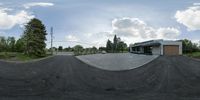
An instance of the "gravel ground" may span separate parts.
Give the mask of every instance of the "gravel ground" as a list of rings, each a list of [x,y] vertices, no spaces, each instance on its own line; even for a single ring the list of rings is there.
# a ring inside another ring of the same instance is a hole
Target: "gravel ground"
[[[36,62],[22,63],[16,63],[0,62],[0,100],[200,100],[200,62],[186,57],[180,56],[175,56],[169,57],[165,56],[161,56],[149,63],[141,67],[136,68],[132,70],[120,71],[107,71],[92,67],[78,60],[72,56],[56,56]]]
[[[77,56],[78,59],[92,66],[94,66],[101,69],[113,71],[128,70],[139,67],[150,62],[158,57],[158,55],[143,55],[139,54],[125,53],[109,53],[107,54],[97,54],[89,55]]]

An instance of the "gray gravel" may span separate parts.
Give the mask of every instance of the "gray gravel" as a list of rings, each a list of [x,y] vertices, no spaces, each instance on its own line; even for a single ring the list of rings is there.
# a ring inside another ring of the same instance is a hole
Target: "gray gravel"
[[[149,63],[150,62],[158,57],[158,55],[144,55],[140,54],[124,53],[110,53],[106,54],[97,54],[89,55],[77,56],[78,59],[92,66],[94,66],[101,69],[113,71],[128,70],[136,68],[144,65],[145,64]]]

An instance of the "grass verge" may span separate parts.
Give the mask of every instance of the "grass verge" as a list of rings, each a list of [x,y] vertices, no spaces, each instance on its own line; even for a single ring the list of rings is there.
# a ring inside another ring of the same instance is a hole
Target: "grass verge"
[[[185,54],[186,56],[196,58],[200,59],[200,52],[191,52],[193,53],[189,53]]]
[[[47,55],[43,57],[39,57],[29,56],[22,53],[12,52],[0,52],[0,59],[4,60],[15,61],[28,61],[36,59],[43,58],[49,56],[51,55],[49,54],[47,54]]]

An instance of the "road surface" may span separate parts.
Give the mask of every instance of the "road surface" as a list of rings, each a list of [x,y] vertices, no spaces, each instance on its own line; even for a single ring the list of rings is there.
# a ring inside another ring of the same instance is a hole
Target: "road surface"
[[[159,57],[150,63],[132,70],[124,71],[107,71],[96,68],[83,63],[72,56],[56,56],[50,58],[35,62],[23,63],[16,63],[0,62],[0,100],[196,100],[200,99],[200,62],[186,57],[181,56],[167,57],[163,56]]]

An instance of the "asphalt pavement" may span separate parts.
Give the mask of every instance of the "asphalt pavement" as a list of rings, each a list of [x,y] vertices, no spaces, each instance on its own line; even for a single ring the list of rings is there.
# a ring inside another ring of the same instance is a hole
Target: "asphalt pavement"
[[[95,67],[90,66],[77,59],[73,56],[55,56],[35,62],[22,63],[6,62],[0,61],[0,100],[196,100],[200,99],[200,61],[194,60],[190,58],[182,56],[161,56],[157,58],[153,61],[140,67],[131,70],[121,71],[108,71],[99,69]]]

